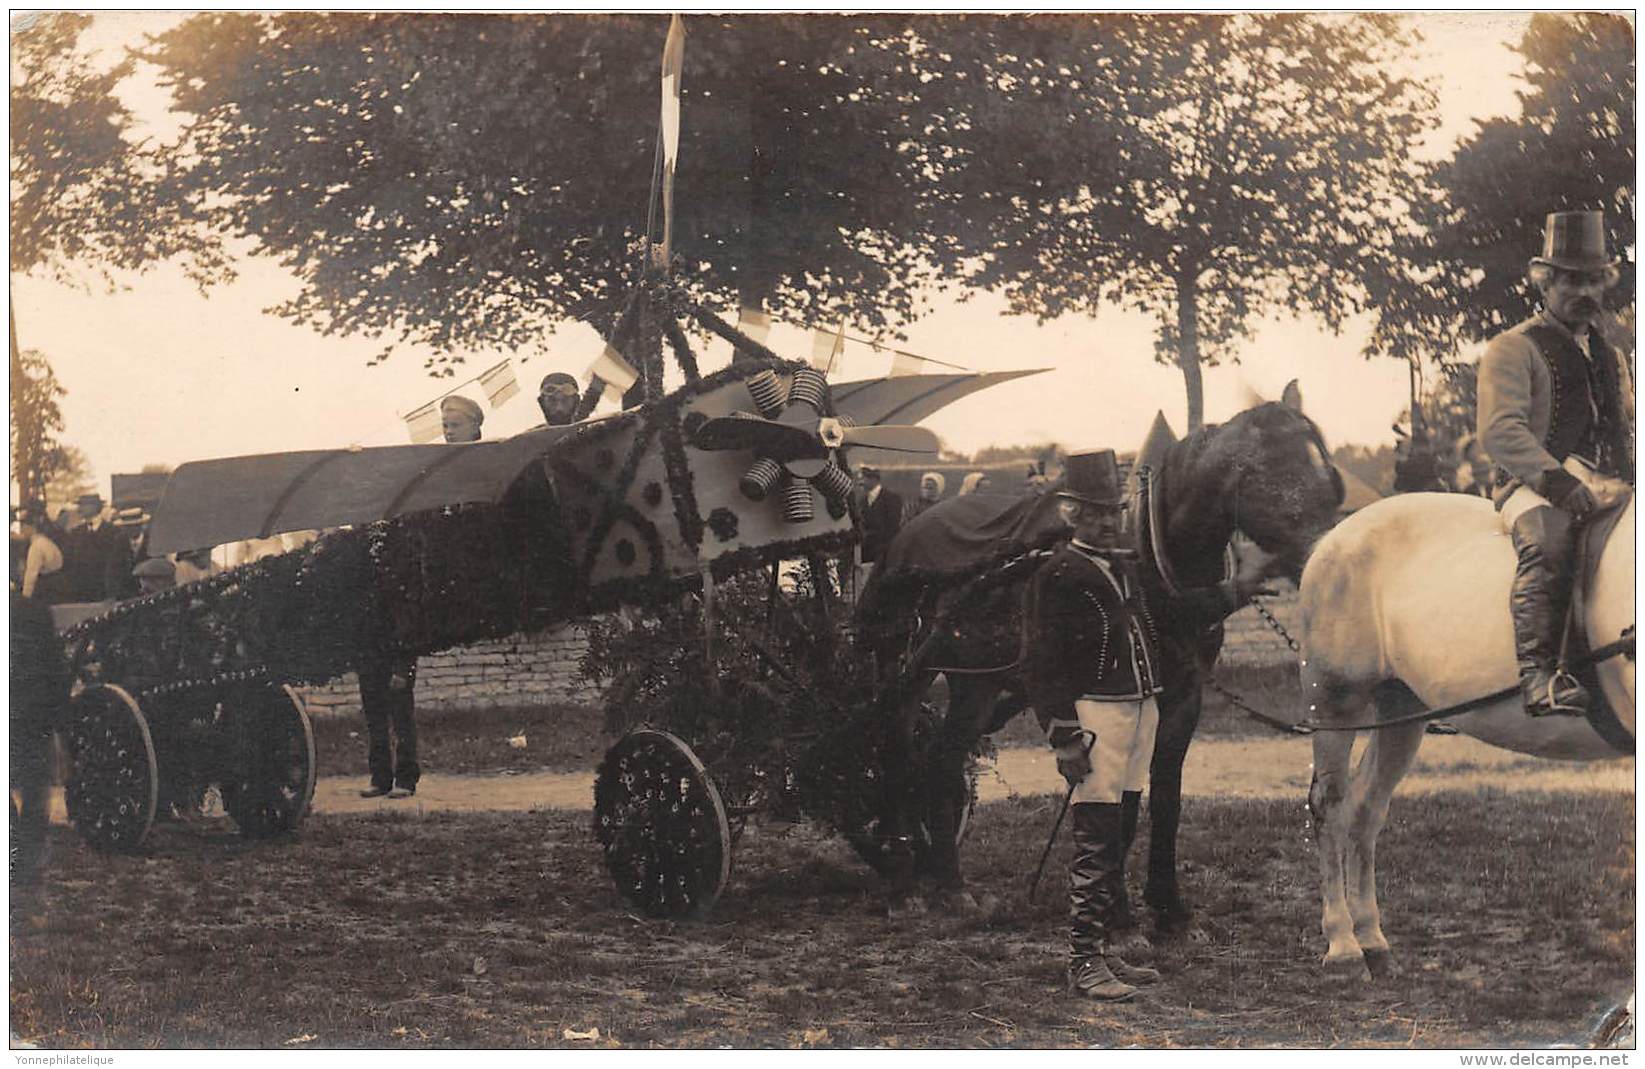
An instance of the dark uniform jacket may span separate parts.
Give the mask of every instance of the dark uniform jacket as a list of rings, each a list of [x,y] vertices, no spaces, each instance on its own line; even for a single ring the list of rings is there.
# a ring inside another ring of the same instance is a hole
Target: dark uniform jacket
[[[901,526],[904,507],[901,497],[883,486],[872,503],[867,505],[864,518],[864,531],[860,557],[866,564],[878,561],[886,546]]]
[[[1032,581],[1028,595],[1027,678],[1029,697],[1044,730],[1054,721],[1075,722],[1074,701],[1086,696],[1112,701],[1142,700],[1163,690],[1158,673],[1159,622],[1138,578],[1134,558],[1105,554],[1074,539],[1055,551]],[[1199,629],[1212,626],[1240,605],[1232,581],[1213,586],[1182,591],[1163,606],[1166,613],[1187,615]],[[1052,744],[1061,743],[1053,731]]]

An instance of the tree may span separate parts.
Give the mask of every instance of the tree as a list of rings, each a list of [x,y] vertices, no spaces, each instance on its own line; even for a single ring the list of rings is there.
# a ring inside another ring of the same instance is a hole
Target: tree
[[[56,436],[64,429],[58,401],[66,392],[59,384],[46,357],[36,350],[19,350],[13,344],[10,361],[10,444],[13,481],[17,484],[19,502],[44,501],[47,483],[64,468],[65,448]]]
[[[45,480],[42,497],[48,504],[57,505],[75,502],[80,496],[94,491],[96,486],[89,461],[82,450],[73,445],[62,445],[58,451],[58,463],[55,470]]]
[[[462,347],[537,345],[565,317],[609,326],[644,232],[658,114],[658,63],[667,21],[653,16],[303,15],[201,14],[155,40],[148,52],[189,126],[168,159],[188,209],[208,213],[221,233],[249,238],[299,277],[302,291],[275,311],[325,332],[361,333],[433,347],[437,371]],[[772,307],[791,319],[885,326],[914,316],[920,281],[931,273],[916,252],[928,240],[917,204],[932,180],[923,143],[911,134],[921,83],[906,76],[918,46],[905,17],[687,17],[682,140],[675,196],[675,249],[688,259],[686,278],[700,294]]]
[[[1334,328],[1366,305],[1366,283],[1407,218],[1403,197],[1416,179],[1407,162],[1415,140],[1433,124],[1431,91],[1391,72],[1412,34],[1393,16],[1173,15],[1033,19],[1033,32],[980,62],[974,74],[993,90],[943,130],[956,161],[946,209],[957,214],[955,259],[970,260],[969,281],[1005,292],[1014,310],[1048,317],[1115,304],[1148,311],[1159,319],[1157,356],[1183,370],[1190,430],[1204,422],[1200,365],[1227,357],[1253,317],[1281,309],[1310,309]]]
[[[1625,15],[1571,13],[1534,15],[1517,49],[1525,58],[1521,116],[1488,120],[1431,174],[1429,194],[1413,204],[1421,228],[1396,259],[1405,269],[1389,279],[1379,301],[1380,319],[1375,348],[1404,358],[1450,360],[1468,343],[1483,340],[1530,314],[1537,297],[1525,278],[1527,261],[1540,248],[1546,214],[1558,210],[1603,209],[1613,249],[1632,249],[1635,231],[1635,47],[1632,23]],[[1631,262],[1622,284],[1608,294],[1607,308],[1621,316],[1635,301]],[[1613,332],[1631,350],[1632,330]]]
[[[79,42],[93,17],[74,14],[43,14],[19,23],[13,34],[15,80],[10,94],[10,264],[14,274],[44,270],[63,280],[76,280],[75,268],[93,265],[107,278],[110,269],[134,269],[173,257],[197,280],[220,276],[227,266],[220,250],[197,226],[189,206],[168,190],[167,178],[152,147],[132,140],[133,117],[117,96],[115,87],[133,71],[129,58],[105,68],[93,62]]]

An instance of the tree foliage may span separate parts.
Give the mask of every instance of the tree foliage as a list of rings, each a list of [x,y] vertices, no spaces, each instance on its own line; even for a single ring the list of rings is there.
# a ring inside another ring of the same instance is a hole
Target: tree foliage
[[[1426,87],[1392,72],[1411,35],[1396,19],[1374,15],[1171,15],[1036,18],[975,61],[971,77],[988,89],[954,110],[944,129],[951,180],[943,206],[954,216],[955,258],[970,259],[969,280],[1005,292],[1015,310],[1047,317],[1114,304],[1140,309],[1158,317],[1158,357],[1184,371],[1191,430],[1204,420],[1199,364],[1227,357],[1254,317],[1282,309],[1308,309],[1335,327],[1366,303],[1365,279],[1393,244],[1407,214],[1403,198],[1415,179],[1407,163],[1413,143],[1432,123],[1433,96]]]
[[[221,233],[248,237],[301,278],[301,293],[276,310],[323,331],[359,333],[431,346],[441,364],[458,348],[539,344],[558,319],[609,324],[645,229],[659,108],[658,66],[667,23],[661,16],[302,15],[201,14],[155,40],[148,53],[190,125],[170,158],[186,207],[209,213]],[[926,240],[916,203],[931,179],[922,142],[910,135],[921,83],[906,76],[914,47],[904,19],[818,16],[688,17],[674,242],[699,293],[769,305],[792,320],[838,319],[876,328],[912,318],[927,267],[916,252]]]
[[[65,467],[66,451],[58,437],[64,426],[58,400],[67,393],[58,382],[47,358],[37,350],[19,350],[14,344],[10,351],[10,451],[13,481],[17,484],[19,502],[44,501],[46,485]]]
[[[92,16],[58,13],[37,15],[14,30],[10,136],[11,270],[23,274],[40,268],[60,279],[72,279],[76,267],[137,268],[173,257],[198,280],[222,276],[227,266],[218,246],[196,225],[191,208],[168,191],[168,176],[150,146],[133,140],[134,118],[116,94],[117,85],[133,72],[130,58],[108,65],[95,63],[80,44]]]
[[[1631,249],[1635,232],[1635,48],[1632,21],[1620,14],[1566,13],[1534,15],[1516,50],[1525,57],[1522,115],[1487,121],[1432,173],[1430,195],[1415,202],[1421,240],[1409,242],[1400,255],[1406,268],[1391,278],[1379,302],[1381,319],[1373,349],[1408,359],[1452,359],[1463,345],[1485,339],[1530,314],[1537,296],[1525,278],[1526,263],[1541,247],[1545,215],[1558,210],[1603,209],[1613,249]],[[1606,298],[1614,313],[1634,304],[1632,271]]]

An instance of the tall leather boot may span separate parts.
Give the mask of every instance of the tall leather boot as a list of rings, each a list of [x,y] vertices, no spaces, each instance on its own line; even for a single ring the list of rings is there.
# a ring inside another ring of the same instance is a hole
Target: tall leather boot
[[[1116,977],[1107,960],[1107,939],[1114,906],[1112,873],[1120,867],[1123,857],[1121,805],[1105,803],[1079,803],[1071,806],[1075,854],[1070,870],[1070,983],[1075,993],[1100,1001],[1120,1001],[1134,996],[1136,988]]]
[[[1520,684],[1527,715],[1584,715],[1591,699],[1582,684],[1558,666],[1561,641],[1571,598],[1571,515],[1549,505],[1528,510],[1517,519],[1510,532],[1518,560],[1510,600]]]

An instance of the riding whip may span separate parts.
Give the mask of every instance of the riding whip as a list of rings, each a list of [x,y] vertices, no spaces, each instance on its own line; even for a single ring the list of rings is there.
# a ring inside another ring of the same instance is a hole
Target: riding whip
[[[1069,784],[1049,837],[1040,857],[1029,890],[1028,899],[1030,903],[1034,901],[1046,862],[1060,831],[1061,826],[1071,805],[1072,797],[1078,785],[1077,781]],[[1081,730],[1080,734],[1086,736],[1085,754],[1088,760],[1096,740],[1095,733]]]

